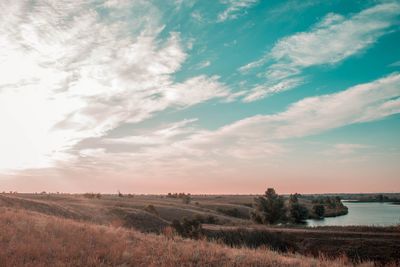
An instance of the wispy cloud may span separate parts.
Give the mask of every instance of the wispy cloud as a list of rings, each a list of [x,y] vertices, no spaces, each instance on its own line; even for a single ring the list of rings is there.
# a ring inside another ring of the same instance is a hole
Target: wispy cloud
[[[195,21],[200,22],[204,22],[204,18],[203,15],[199,12],[201,11],[195,11],[191,13],[191,16]]]
[[[363,51],[374,44],[380,37],[390,32],[392,26],[396,24],[400,11],[400,4],[396,2],[380,4],[362,11],[348,17],[332,13],[325,16],[320,22],[315,25],[308,31],[295,34],[284,38],[278,41],[272,49],[261,58],[240,68],[241,73],[253,69],[262,67],[267,65],[266,69],[261,70],[262,74],[270,84],[269,86],[276,84],[282,80],[291,77],[301,75],[303,69],[314,66],[329,65],[334,65],[350,57]]]
[[[388,66],[393,67],[400,67],[400,61],[397,61],[392,63]]]
[[[227,161],[231,164],[235,159],[255,161],[260,159],[273,161],[276,157],[284,154],[291,149],[283,143],[287,140],[318,134],[333,129],[353,124],[378,120],[394,114],[400,113],[400,74],[395,73],[386,77],[367,83],[352,87],[337,93],[307,98],[290,105],[287,110],[277,114],[252,116],[225,126],[213,131],[191,127],[192,121],[184,121],[165,128],[167,130],[158,130],[153,134],[125,138],[115,142],[122,141],[137,146],[133,153],[125,153],[125,157],[134,158],[141,167],[150,164],[162,164],[169,167],[176,161],[186,161],[186,168],[191,168],[195,166],[205,166],[209,164],[221,164]],[[341,153],[348,153],[366,147],[358,144],[338,144],[333,148]],[[113,153],[108,153],[106,157],[111,158]],[[163,133],[173,133],[168,136]]]
[[[322,132],[352,124],[378,120],[391,115],[400,113],[400,75],[396,73],[369,83],[358,85],[337,93],[332,94],[306,98],[291,105],[286,111],[271,115],[259,115],[247,118],[221,128],[215,131],[204,131],[194,135],[189,140],[182,142],[186,145],[204,151],[227,151],[236,147],[236,151],[240,150],[244,152],[252,146],[259,144],[278,145],[280,141],[317,134]]]
[[[289,90],[300,85],[303,81],[303,79],[301,78],[293,78],[291,79],[287,79],[277,83],[270,86],[266,84],[264,85],[259,85],[250,90],[247,94],[243,100],[245,102],[250,102],[258,100],[266,97],[270,95],[278,93]]]
[[[86,1],[64,1],[58,2],[42,0],[34,3],[30,1],[0,2],[0,9],[0,72],[2,76],[0,83],[0,120],[2,124],[0,138],[0,170],[9,169],[52,167],[57,161],[70,160],[73,155],[69,151],[84,139],[104,136],[109,131],[124,123],[141,121],[152,116],[157,112],[170,108],[183,108],[215,98],[223,98],[229,95],[228,88],[220,82],[218,77],[196,76],[178,83],[173,80],[173,74],[179,70],[187,57],[179,33],[172,32],[165,38],[160,38],[160,32],[163,28],[159,9],[147,1],[98,1],[94,4],[90,4]],[[140,14],[133,17],[132,12]]]
[[[222,128],[219,133],[231,133],[234,135],[251,137],[255,135],[262,134],[269,139],[284,139],[315,134],[331,129],[355,123],[366,122],[383,118],[400,112],[400,74],[396,73],[372,82],[358,85],[337,93],[332,94],[306,98],[292,105],[284,112],[272,115],[264,115],[251,117]]]
[[[218,21],[221,22],[238,18],[241,15],[249,8],[253,6],[258,3],[259,0],[221,0],[221,1],[225,6],[226,4],[226,9],[218,15]]]
[[[210,60],[207,60],[203,61],[196,65],[196,66],[198,69],[202,69],[207,67],[211,65],[211,61]]]

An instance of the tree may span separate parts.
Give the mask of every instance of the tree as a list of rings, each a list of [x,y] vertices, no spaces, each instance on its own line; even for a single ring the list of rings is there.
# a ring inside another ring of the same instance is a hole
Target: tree
[[[290,210],[290,216],[292,221],[296,223],[303,223],[307,218],[308,220],[308,210],[305,206],[298,203],[295,203],[291,205]]]
[[[314,205],[313,208],[314,212],[319,218],[323,218],[325,214],[325,207],[323,205],[319,204],[318,205]]]
[[[185,195],[185,193],[182,197],[181,195],[182,202],[185,204],[190,204],[191,200],[191,198],[190,194]]]
[[[305,206],[300,204],[298,200],[298,198],[301,196],[297,193],[293,195],[290,195],[289,201],[290,209],[289,211],[290,215],[290,219],[295,223],[301,223],[308,219],[308,210]]]
[[[283,197],[278,195],[273,188],[268,188],[264,196],[259,197],[255,199],[255,210],[252,214],[252,219],[259,223],[270,224],[275,224],[286,220],[286,210]]]

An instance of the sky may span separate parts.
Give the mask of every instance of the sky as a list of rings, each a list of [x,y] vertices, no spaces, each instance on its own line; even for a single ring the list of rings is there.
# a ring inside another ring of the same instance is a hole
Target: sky
[[[1,0],[0,8],[0,191],[37,192],[91,192],[156,193],[179,192],[222,194],[262,193],[268,187],[273,187],[280,193],[376,192],[400,192],[400,1],[355,0],[309,1],[235,0]]]

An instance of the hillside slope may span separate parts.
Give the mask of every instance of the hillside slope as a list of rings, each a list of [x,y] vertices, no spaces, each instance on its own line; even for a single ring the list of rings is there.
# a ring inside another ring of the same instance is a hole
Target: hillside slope
[[[231,248],[221,245],[204,241],[185,240],[174,236],[167,237],[140,233],[134,230],[125,229],[80,222],[69,219],[61,218],[13,208],[0,208],[0,266],[344,266],[348,264],[343,260],[329,261],[290,254],[279,254],[266,249],[246,249]]]

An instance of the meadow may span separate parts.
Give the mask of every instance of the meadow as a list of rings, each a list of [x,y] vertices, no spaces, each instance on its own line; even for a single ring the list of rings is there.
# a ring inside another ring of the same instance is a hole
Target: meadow
[[[250,218],[251,206],[255,196],[232,195],[214,196],[210,195],[192,196],[189,202],[179,198],[157,195],[124,195],[76,194],[18,194],[2,193],[0,199],[0,266],[354,266],[395,265],[399,262],[400,248],[400,227],[321,227],[311,229],[301,225],[267,226],[255,224]],[[201,235],[195,239],[184,238],[178,235],[170,225],[175,220],[181,221],[185,218],[196,218],[201,221]]]

